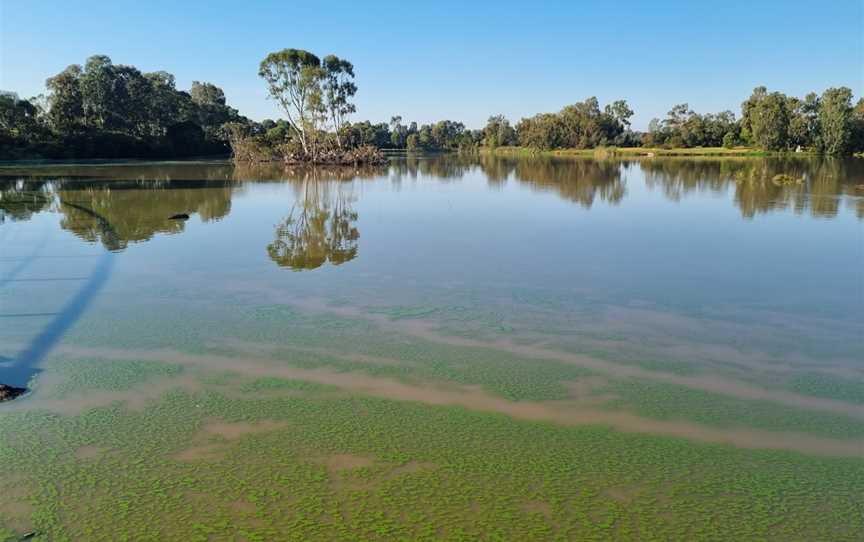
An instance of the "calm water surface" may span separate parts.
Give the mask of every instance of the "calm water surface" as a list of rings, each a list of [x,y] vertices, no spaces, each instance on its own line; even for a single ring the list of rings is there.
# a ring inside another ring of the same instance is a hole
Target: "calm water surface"
[[[29,396],[0,406],[0,542],[36,531],[38,540],[765,540],[864,540],[864,160],[764,159],[653,159],[637,161],[443,157],[398,157],[384,170],[239,168],[218,162],[0,166],[0,383],[30,386]]]

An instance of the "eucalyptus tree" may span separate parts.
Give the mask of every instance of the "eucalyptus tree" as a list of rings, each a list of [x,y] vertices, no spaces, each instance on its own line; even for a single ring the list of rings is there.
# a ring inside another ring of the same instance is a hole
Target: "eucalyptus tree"
[[[536,149],[550,149],[565,147],[564,130],[563,124],[559,115],[552,113],[541,113],[531,117],[521,119],[516,128],[518,138],[520,145]]]
[[[132,121],[136,126],[136,131],[141,135],[160,137],[165,135],[171,125],[177,122],[180,108],[174,75],[164,71],[147,73],[143,75],[147,87],[141,90],[142,99],[131,108],[130,115]]]
[[[406,146],[407,134],[407,128],[402,123],[402,119],[401,115],[391,116],[390,125],[390,130],[391,136],[390,140],[391,144],[394,148],[403,148]]]
[[[337,144],[341,148],[343,143],[341,133],[349,115],[356,112],[356,106],[350,101],[356,93],[357,88],[353,80],[354,76],[353,66],[349,61],[341,59],[334,55],[328,55],[323,60],[324,78],[323,83],[324,103],[332,122]]]
[[[305,50],[293,49],[285,49],[268,54],[260,64],[259,75],[267,82],[270,97],[276,101],[285,113],[288,121],[302,147],[305,154],[314,158],[316,154],[316,137],[322,126],[326,111],[322,94],[322,83],[326,76],[326,72],[317,56]]]
[[[789,97],[787,103],[790,118],[788,131],[790,147],[814,147],[819,145],[819,110],[821,106],[819,96],[812,91],[802,100],[795,97]]]
[[[826,154],[833,155],[842,154],[848,150],[852,141],[853,116],[852,91],[846,87],[830,88],[824,91],[821,98],[819,112],[820,140],[820,150]]]
[[[486,146],[493,148],[500,146],[514,145],[517,142],[516,133],[509,121],[504,115],[501,114],[488,117],[486,126],[483,130],[483,137]]]
[[[188,94],[188,98],[184,97],[181,101],[181,108],[186,109],[179,116],[185,120],[192,121],[201,126],[206,136],[214,140],[224,138],[222,127],[227,123],[237,121],[240,117],[237,110],[227,105],[224,92],[220,87],[208,82],[193,81],[192,85]]]
[[[864,98],[860,98],[853,109],[852,130],[852,139],[850,145],[852,152],[864,152]]]
[[[604,111],[606,115],[612,118],[625,129],[630,128],[630,118],[634,115],[634,111],[629,106],[625,100],[616,100],[615,102],[606,105]]]
[[[226,100],[225,95],[222,89],[213,84],[206,82],[193,81],[189,92],[191,101],[200,106],[222,106],[226,105]]]
[[[82,67],[78,64],[69,66],[57,75],[47,79],[46,84],[49,93],[48,98],[49,110],[47,115],[49,123],[54,130],[63,134],[72,134],[81,129],[83,124],[83,98],[81,88]]]
[[[742,105],[742,133],[749,141],[757,146],[767,150],[783,150],[789,147],[789,128],[790,118],[786,96],[778,92],[768,93],[766,87],[761,86],[755,88],[752,94]]]
[[[599,145],[616,144],[627,139],[628,130],[633,112],[624,100],[619,100],[606,106],[602,110],[596,97],[591,97],[581,102],[566,106],[559,113],[540,114],[530,118],[522,119],[516,128],[519,140],[524,145],[541,149],[551,149],[564,147],[579,148],[591,148]]]
[[[94,55],[87,59],[80,80],[82,96],[84,120],[86,125],[94,128],[103,129],[111,128],[111,113],[116,110],[115,103],[119,97],[115,85],[116,73],[111,59],[104,55]]]

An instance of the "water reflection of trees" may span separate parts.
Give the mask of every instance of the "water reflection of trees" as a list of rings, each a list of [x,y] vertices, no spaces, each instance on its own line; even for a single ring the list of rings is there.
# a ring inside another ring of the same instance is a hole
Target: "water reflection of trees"
[[[476,156],[451,153],[438,155],[408,155],[403,158],[394,159],[390,165],[390,177],[397,182],[406,177],[413,179],[424,177],[447,181],[451,180],[460,179],[477,167]]]
[[[63,214],[60,225],[80,238],[90,242],[100,242],[111,250],[123,250],[130,244],[147,241],[157,234],[176,234],[185,230],[185,221],[170,219],[175,214],[196,214],[205,222],[220,220],[229,214],[231,207],[231,198],[236,185],[225,181],[174,181],[164,186],[153,182],[125,181],[106,181],[101,183],[74,183],[61,186],[57,193],[59,204],[58,208]],[[104,229],[93,213],[99,215],[112,224],[116,239],[109,242],[104,236]]]
[[[577,203],[586,208],[590,208],[598,197],[604,202],[615,205],[621,202],[626,194],[626,183],[622,177],[622,164],[610,161],[600,161],[588,159],[565,159],[541,158],[529,160],[517,160],[515,168],[515,178],[539,191],[553,191],[563,199]]]
[[[512,157],[489,155],[471,155],[449,154],[430,157],[410,156],[394,161],[390,167],[392,177],[398,180],[407,177],[414,179],[421,176],[442,180],[460,179],[478,170],[482,173],[491,188],[501,187],[511,178],[538,191],[551,191],[565,199],[590,208],[598,197],[603,201],[614,204],[620,202],[626,194],[626,187],[622,175],[621,162],[599,161],[588,159],[565,159],[550,157]]]
[[[88,242],[100,243],[111,251],[123,250],[131,243],[147,241],[157,234],[172,234],[184,231],[185,222],[169,218],[177,214],[197,214],[205,222],[222,219],[230,213],[232,192],[238,187],[235,182],[225,179],[226,171],[219,172],[214,179],[175,180],[170,176],[178,173],[177,168],[162,170],[155,167],[151,175],[146,175],[147,167],[121,168],[122,175],[116,175],[117,171],[105,170],[116,174],[109,179],[92,178],[97,167],[86,168],[88,175],[81,174],[80,169],[84,166],[72,166],[67,169],[47,168],[33,168],[24,176],[8,175],[0,181],[0,223],[6,220],[28,220],[36,213],[53,210],[62,214],[60,227]],[[107,233],[104,223],[112,224],[111,231]],[[230,170],[226,173],[230,180]]]
[[[314,167],[291,169],[283,171],[294,191],[295,201],[286,218],[275,228],[275,240],[267,246],[268,255],[277,265],[297,270],[317,269],[326,263],[340,265],[353,259],[358,255],[360,234],[357,226],[358,214],[352,207],[356,199],[353,180],[375,177],[381,173],[381,169],[327,168]]]
[[[296,197],[296,206],[276,229],[274,240],[266,249],[276,264],[297,269],[307,269],[349,261],[357,256],[359,237],[354,189],[361,180],[389,181],[398,185],[404,179],[427,178],[438,181],[452,181],[471,175],[482,176],[492,189],[513,181],[589,208],[598,200],[617,205],[627,194],[626,173],[629,168],[640,169],[648,189],[660,190],[669,199],[677,201],[692,193],[715,193],[732,199],[745,218],[782,209],[819,217],[835,217],[844,205],[854,209],[858,217],[864,220],[864,160],[837,160],[793,157],[765,158],[657,158],[637,160],[600,160],[573,158],[474,156],[451,154],[436,156],[411,156],[394,159],[388,168],[313,167],[288,169],[278,165],[236,167],[209,163],[56,166],[16,168],[0,167],[0,222],[28,220],[36,213],[55,210],[63,214],[60,226],[89,242],[99,242],[112,250],[123,250],[128,244],[146,241],[157,234],[175,234],[184,231],[185,223],[168,218],[177,213],[196,214],[205,222],[219,220],[230,213],[232,195],[248,182],[271,182],[292,184]],[[113,234],[107,237],[97,215],[113,224]]]
[[[807,212],[816,217],[835,217],[844,201],[855,207],[858,218],[864,218],[864,191],[860,188],[864,180],[864,163],[860,160],[846,160],[790,157],[779,158],[703,159],[658,158],[639,161],[647,187],[662,190],[665,196],[677,202],[691,192],[712,192],[725,195],[731,188],[735,204],[746,218],[777,210],[793,209],[797,214]]]
[[[49,184],[45,181],[38,181],[28,182],[15,178],[0,179],[0,225],[8,220],[13,221],[23,221],[30,220],[33,215],[50,209],[53,200]]]

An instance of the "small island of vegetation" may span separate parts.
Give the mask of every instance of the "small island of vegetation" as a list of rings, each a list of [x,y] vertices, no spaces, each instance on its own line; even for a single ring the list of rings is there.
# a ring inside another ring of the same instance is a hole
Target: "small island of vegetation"
[[[253,133],[248,124],[232,123],[226,126],[235,162],[262,162],[279,161],[289,164],[305,163],[346,165],[371,164],[382,164],[388,161],[377,147],[345,137],[344,129],[349,115],[357,110],[351,101],[357,90],[354,80],[354,71],[352,63],[330,54],[322,60],[306,50],[286,49],[268,55],[260,64],[259,75],[267,82],[269,95],[286,115],[287,130],[280,130],[275,138]]]

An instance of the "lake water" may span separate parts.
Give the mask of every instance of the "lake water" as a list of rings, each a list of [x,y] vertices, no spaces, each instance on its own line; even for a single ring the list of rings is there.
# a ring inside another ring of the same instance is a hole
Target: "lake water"
[[[31,394],[0,406],[0,542],[36,532],[36,540],[864,540],[864,160],[657,158],[634,161],[450,156],[394,158],[388,169],[236,168],[223,162],[0,166],[0,383],[30,386]]]

